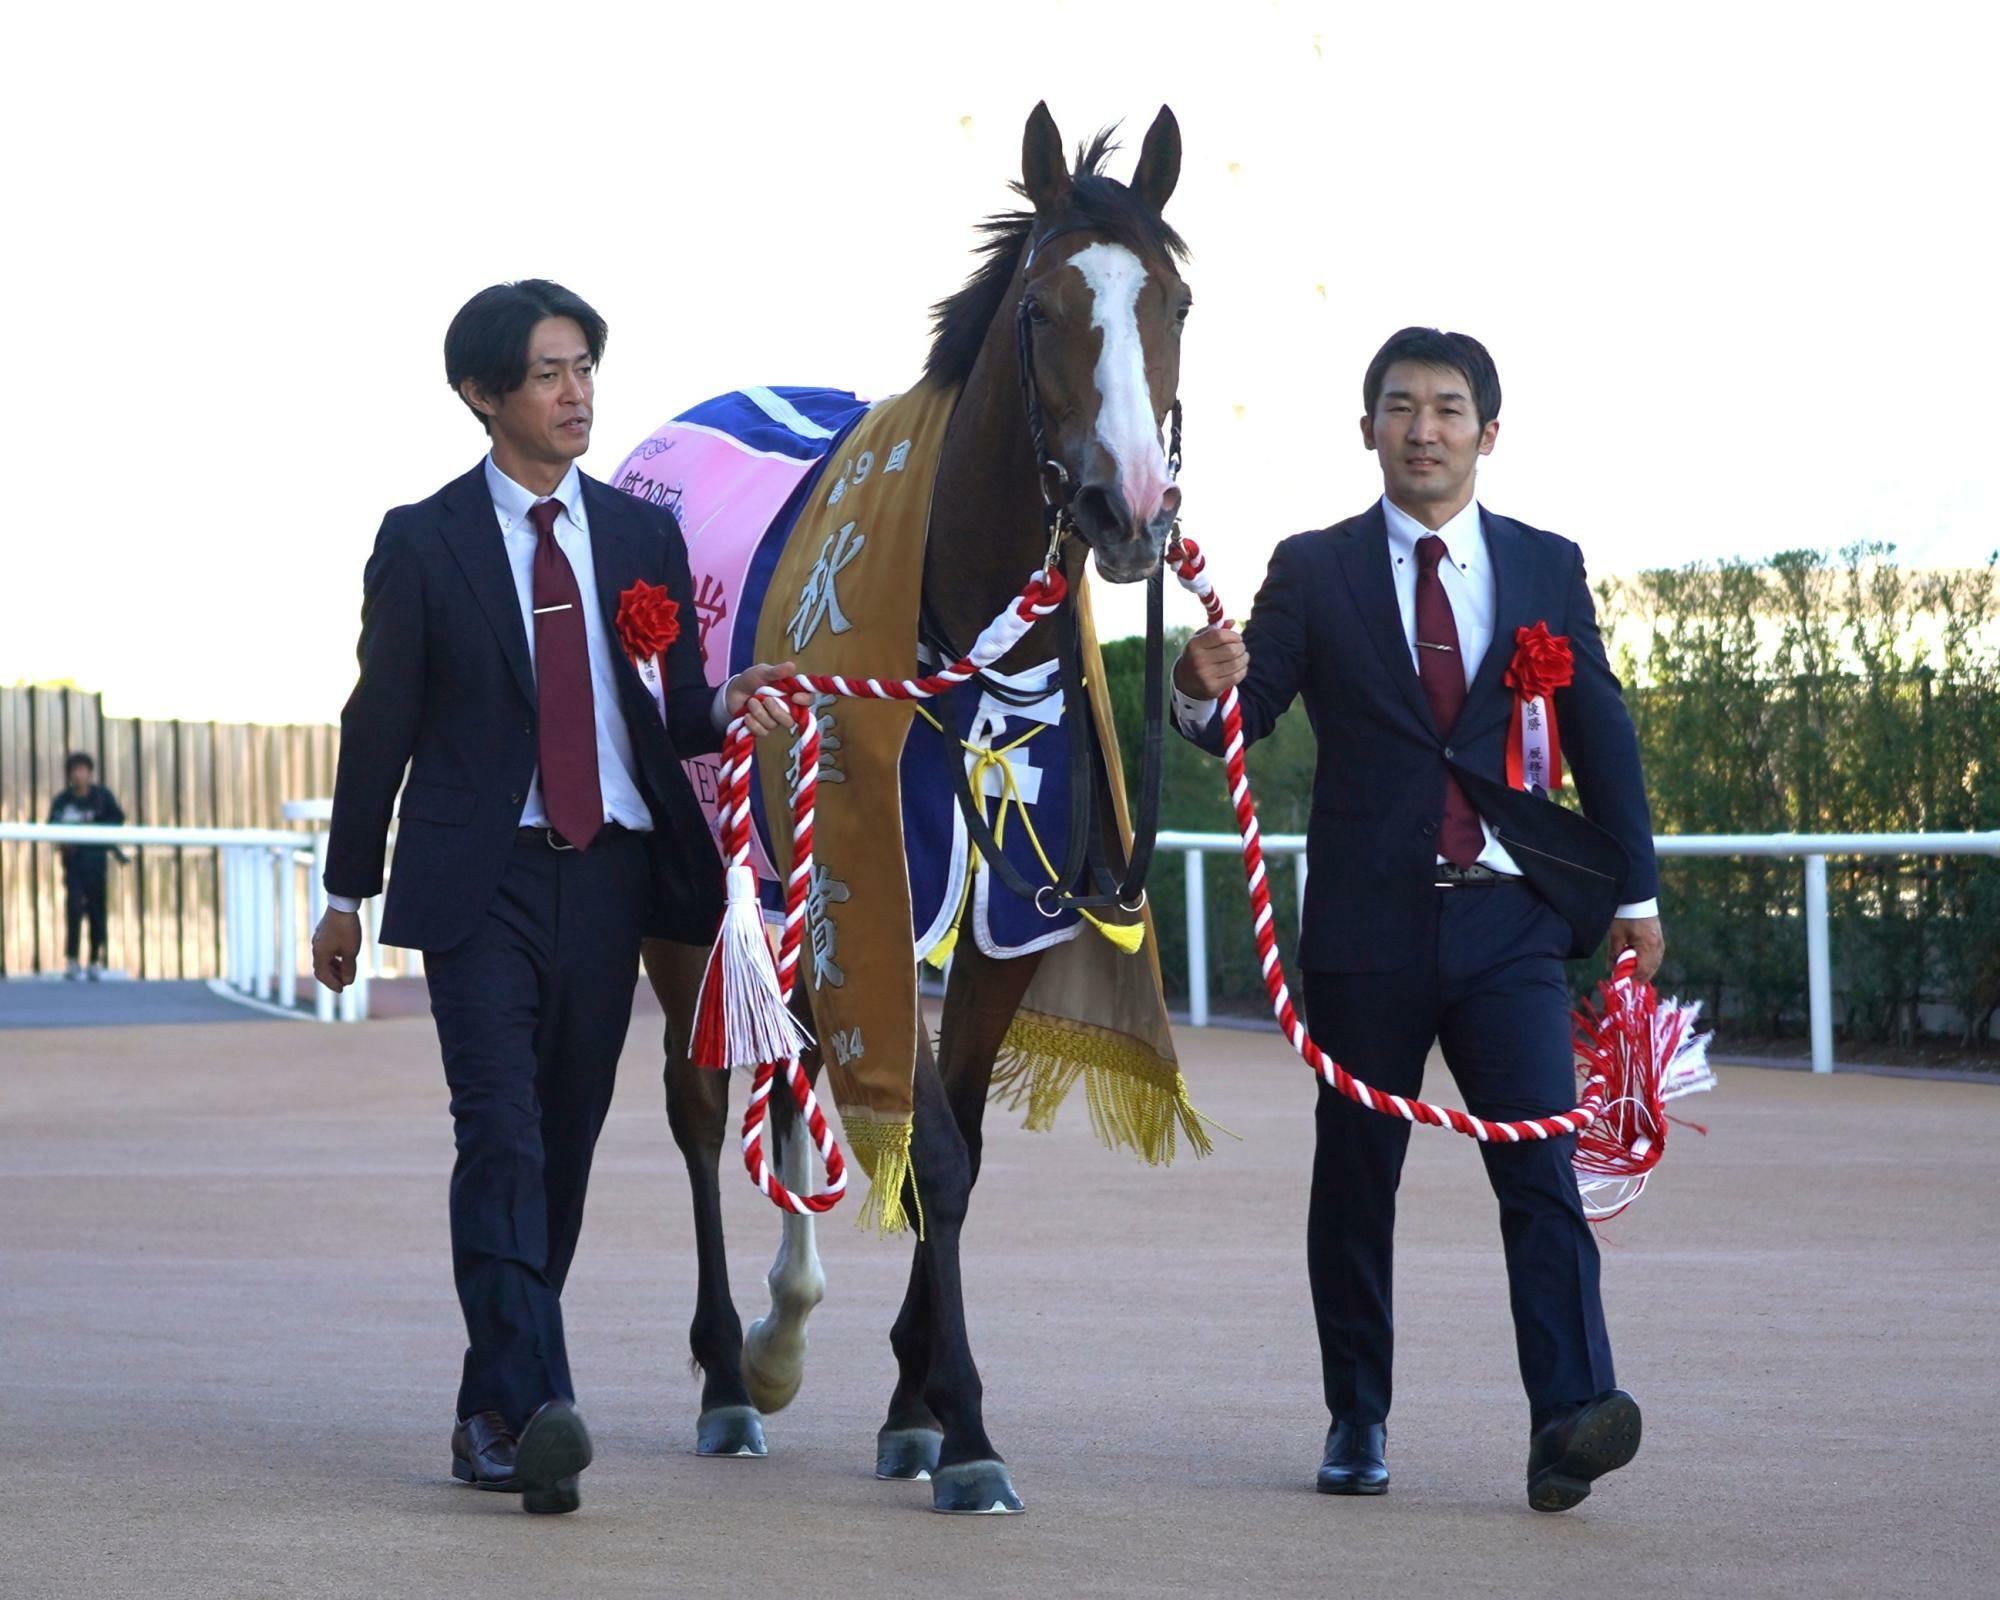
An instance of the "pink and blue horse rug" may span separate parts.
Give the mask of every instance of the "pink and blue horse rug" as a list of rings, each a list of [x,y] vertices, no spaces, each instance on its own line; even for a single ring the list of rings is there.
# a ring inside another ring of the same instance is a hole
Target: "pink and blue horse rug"
[[[988,955],[1017,956],[1072,940],[1081,926],[1075,911],[1048,917],[1004,887],[991,871],[973,871],[975,848],[957,803],[954,785],[969,781],[1009,861],[1028,883],[1044,884],[1067,854],[1072,774],[1063,727],[1064,697],[1053,661],[1013,675],[988,674],[1007,694],[1003,702],[974,680],[924,705],[901,752],[899,770],[915,952],[919,958],[948,947],[953,932],[969,930]],[[709,682],[716,685],[754,662],[759,614],[798,513],[830,466],[847,473],[839,446],[871,404],[847,390],[772,386],[737,390],[700,403],[660,427],[627,456],[611,480],[617,488],[672,510],[684,533],[693,576],[701,653]],[[781,909],[761,785],[753,785],[753,860],[765,882],[766,907]],[[719,755],[686,762],[697,795],[718,839]],[[913,640],[908,661],[884,663],[878,677],[909,669],[919,661]],[[842,781],[836,765],[822,764],[821,783]]]

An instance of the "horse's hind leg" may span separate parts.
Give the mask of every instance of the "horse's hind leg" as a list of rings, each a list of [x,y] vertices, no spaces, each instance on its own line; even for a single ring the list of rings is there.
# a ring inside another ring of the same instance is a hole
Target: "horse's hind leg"
[[[729,1287],[719,1185],[719,1157],[729,1129],[729,1074],[693,1066],[685,1049],[707,952],[697,947],[650,939],[644,945],[644,967],[666,1014],[664,1080],[669,1125],[689,1171],[699,1277],[689,1340],[693,1359],[704,1375],[702,1409],[697,1424],[697,1453],[714,1456],[763,1456],[768,1448],[740,1366],[742,1330]]]
[[[967,938],[953,963],[943,1011],[938,1069],[951,1117],[966,1145],[969,1186],[977,1181],[983,1147],[983,1115],[994,1062],[1008,1028],[1039,963],[1038,955],[1003,961],[985,955]],[[914,1249],[910,1280],[889,1338],[898,1363],[898,1377],[877,1442],[877,1477],[888,1479],[928,1479],[939,1461],[944,1429],[925,1398],[932,1365],[930,1297],[925,1251]]]
[[[771,1299],[771,1312],[753,1323],[742,1345],[742,1366],[749,1390],[759,1408],[768,1414],[783,1409],[794,1398],[802,1382],[808,1317],[825,1295],[825,1277],[817,1250],[814,1216],[787,1211],[783,1215],[781,1243],[767,1278]],[[813,1151],[810,1135],[781,1072],[771,1091],[770,1129],[779,1180],[794,1193],[805,1193],[812,1175]],[[818,1079],[818,1057],[810,1046],[802,1060],[811,1079]]]

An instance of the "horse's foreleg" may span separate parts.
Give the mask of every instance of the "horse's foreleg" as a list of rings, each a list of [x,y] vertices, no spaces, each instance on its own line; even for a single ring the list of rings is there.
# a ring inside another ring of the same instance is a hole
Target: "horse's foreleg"
[[[973,939],[964,939],[952,964],[940,1022],[938,1066],[952,1114],[968,1145],[972,1178],[976,1185],[983,1152],[983,1120],[996,1059],[1041,960],[1041,952],[1005,960],[984,954]]]
[[[985,956],[970,939],[963,941],[951,970],[941,1021],[939,1071],[951,1116],[967,1147],[968,1187],[977,1180],[983,1149],[983,1115],[994,1062],[1011,1021],[1039,963],[1039,955],[1004,961]],[[898,1377],[878,1439],[877,1477],[893,1479],[928,1479],[939,1461],[944,1429],[925,1398],[931,1372],[930,1291],[924,1250],[915,1249],[906,1295],[889,1337],[898,1362]]]
[[[742,1345],[743,1372],[756,1405],[766,1413],[779,1411],[793,1399],[802,1383],[808,1318],[825,1295],[825,1278],[816,1245],[815,1220],[811,1215],[784,1212],[780,1245],[767,1279],[772,1304],[769,1314],[753,1323]],[[772,1089],[770,1122],[779,1180],[794,1193],[805,1193],[810,1186],[814,1153],[808,1131],[781,1076]],[[817,1078],[817,1056],[810,1051],[805,1060],[811,1076]]]
[[[937,1465],[931,1475],[934,1510],[978,1514],[1017,1512],[1023,1509],[1007,1469],[983,1427],[983,1386],[970,1351],[960,1272],[960,1242],[971,1190],[972,1166],[968,1145],[956,1121],[927,1041],[921,1041],[916,1076],[910,1178],[922,1202],[923,1236],[917,1247],[927,1306],[928,1367],[921,1398],[942,1429]]]
[[[697,1424],[697,1451],[712,1456],[763,1456],[767,1449],[758,1415],[745,1384],[740,1362],[742,1330],[729,1287],[719,1185],[719,1158],[729,1130],[729,1075],[693,1066],[687,1057],[686,1043],[707,953],[699,947],[649,939],[643,948],[646,973],[666,1013],[664,1081],[669,1125],[689,1171],[699,1277],[689,1339],[693,1360],[704,1374],[702,1408]]]

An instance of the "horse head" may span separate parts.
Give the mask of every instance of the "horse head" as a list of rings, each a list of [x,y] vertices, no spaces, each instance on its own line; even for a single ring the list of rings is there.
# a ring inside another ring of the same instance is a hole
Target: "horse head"
[[[1024,129],[1021,193],[1034,208],[1019,266],[1017,320],[1024,395],[1040,452],[1045,491],[1066,505],[1073,526],[1094,552],[1099,573],[1111,582],[1134,582],[1154,575],[1182,500],[1161,435],[1178,393],[1181,331],[1193,299],[1176,266],[1186,248],[1161,213],[1177,182],[1181,158],[1180,132],[1172,111],[1163,106],[1146,135],[1129,185],[1107,177],[1099,170],[1113,146],[1108,129],[1081,151],[1074,169],[1065,162],[1061,135],[1045,104],[1037,104]]]

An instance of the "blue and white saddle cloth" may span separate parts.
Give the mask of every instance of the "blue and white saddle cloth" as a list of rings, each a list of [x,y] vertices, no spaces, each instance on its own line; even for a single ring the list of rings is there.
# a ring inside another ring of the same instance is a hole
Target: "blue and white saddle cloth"
[[[924,705],[906,740],[899,767],[916,951],[921,958],[952,947],[952,935],[974,937],[983,953],[1001,958],[1025,955],[1073,939],[1082,925],[1076,910],[1065,908],[1052,918],[1008,889],[978,856],[955,792],[966,781],[1008,861],[1030,885],[1050,884],[1068,852],[1072,777],[1058,669],[1054,661],[1018,674],[987,674],[1027,703],[1013,704],[994,697],[976,680]]]

